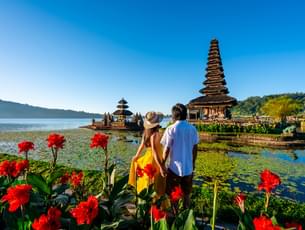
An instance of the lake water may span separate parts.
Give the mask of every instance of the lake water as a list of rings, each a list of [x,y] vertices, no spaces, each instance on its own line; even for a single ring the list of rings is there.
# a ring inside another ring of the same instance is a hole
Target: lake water
[[[4,132],[33,131],[43,131],[58,130],[73,129],[78,128],[85,125],[91,124],[92,120],[93,119],[0,119],[0,132]],[[170,119],[166,118],[161,123],[162,126],[166,126]],[[95,119],[98,120],[100,119]]]
[[[91,123],[91,119],[0,119],[0,132],[4,132],[25,131],[44,131],[57,130],[72,129],[77,128],[81,126],[87,125]]]

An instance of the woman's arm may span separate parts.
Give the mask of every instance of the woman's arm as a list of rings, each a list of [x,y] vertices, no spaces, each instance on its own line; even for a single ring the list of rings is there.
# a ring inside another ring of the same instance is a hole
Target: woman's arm
[[[153,157],[159,169],[162,176],[165,177],[166,175],[166,171],[163,164],[162,163],[161,158],[160,160],[157,152],[159,150],[156,147],[157,143],[160,143],[160,139],[157,134],[153,134],[155,135],[152,135],[150,139],[151,143],[151,145]]]
[[[133,158],[132,160],[135,161],[139,158],[142,152],[145,147],[144,142],[144,135],[143,135],[140,146],[139,146],[136,154]]]

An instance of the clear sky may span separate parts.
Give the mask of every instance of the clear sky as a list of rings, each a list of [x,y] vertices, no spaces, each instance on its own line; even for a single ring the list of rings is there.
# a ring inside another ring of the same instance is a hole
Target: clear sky
[[[229,0],[197,1],[173,0],[135,1],[111,0],[107,1],[29,0],[2,0],[0,6],[0,99],[13,101],[52,108],[62,108],[97,112],[114,111],[117,101],[122,97],[126,97],[132,111],[145,112],[149,110],[158,110],[169,114],[171,106],[177,102],[185,103],[198,96],[204,79],[207,56],[210,40],[215,37],[219,39],[224,68],[230,94],[240,100],[250,96],[289,92],[305,92],[305,0]]]

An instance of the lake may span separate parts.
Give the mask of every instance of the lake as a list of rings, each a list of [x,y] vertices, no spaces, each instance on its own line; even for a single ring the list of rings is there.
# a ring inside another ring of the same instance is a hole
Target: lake
[[[92,119],[0,119],[0,132],[29,131],[45,131],[58,130],[75,129],[92,123]],[[165,127],[168,123],[170,121],[169,117],[162,120],[161,126]],[[95,119],[100,121],[100,118]]]

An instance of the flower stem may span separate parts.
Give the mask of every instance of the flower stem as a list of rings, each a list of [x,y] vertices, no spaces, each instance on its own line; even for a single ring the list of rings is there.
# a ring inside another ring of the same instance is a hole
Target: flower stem
[[[214,184],[214,190],[213,194],[214,192],[213,205],[213,209],[212,224],[212,230],[215,230],[216,214],[217,198],[218,188],[217,181],[215,181]]]
[[[267,212],[269,205],[270,198],[270,194],[268,191],[266,194],[265,210],[265,212]]]

